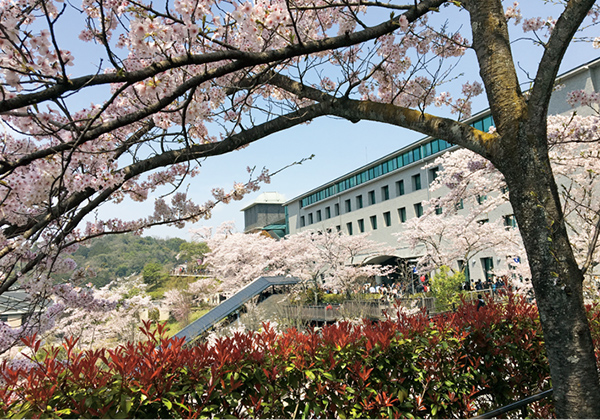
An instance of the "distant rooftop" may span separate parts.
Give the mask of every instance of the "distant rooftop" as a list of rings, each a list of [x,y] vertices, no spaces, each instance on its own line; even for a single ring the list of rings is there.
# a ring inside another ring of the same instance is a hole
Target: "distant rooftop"
[[[244,211],[257,204],[282,204],[286,201],[285,196],[279,193],[275,192],[264,192],[258,196],[255,201],[241,210]]]

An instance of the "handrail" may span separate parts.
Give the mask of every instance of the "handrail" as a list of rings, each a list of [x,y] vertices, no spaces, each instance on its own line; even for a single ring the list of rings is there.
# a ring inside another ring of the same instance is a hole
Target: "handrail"
[[[473,419],[491,419],[506,413],[526,406],[533,402],[540,400],[549,396],[553,393],[553,389],[551,387],[550,389],[505,406],[499,408],[492,411],[476,417],[473,417]]]

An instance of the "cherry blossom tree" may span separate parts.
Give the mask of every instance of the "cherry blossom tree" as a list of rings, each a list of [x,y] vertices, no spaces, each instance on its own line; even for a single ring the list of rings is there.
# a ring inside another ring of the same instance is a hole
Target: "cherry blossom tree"
[[[412,219],[406,223],[404,231],[399,234],[399,241],[406,241],[415,250],[420,246],[424,248],[418,262],[421,269],[427,272],[445,266],[452,267],[457,260],[467,261],[482,251],[493,250],[499,255],[506,255],[511,269],[503,271],[494,270],[497,275],[511,274],[520,290],[526,291],[530,286],[519,280],[531,276],[521,238],[516,227],[501,218],[491,222],[486,219],[502,205],[508,210],[509,196],[503,176],[489,161],[466,149],[460,149],[437,158],[429,167],[441,167],[436,179],[428,186],[434,198],[425,203],[427,209],[421,218]],[[577,91],[571,93],[569,100],[573,105],[583,104],[589,107],[590,116],[552,116],[548,118],[549,154],[554,174],[559,186],[559,191],[575,257],[584,274],[590,279],[593,275],[592,268],[600,263],[600,250],[598,246],[600,223],[600,208],[598,197],[600,190],[600,167],[597,153],[587,147],[588,143],[597,141],[600,136],[600,113],[598,109],[599,98],[597,93],[591,94]],[[514,257],[519,257],[520,263],[514,263]]]
[[[259,233],[247,234],[236,232],[230,223],[219,228],[216,234],[211,236],[211,232],[195,232],[206,240],[211,252],[207,254],[205,261],[213,275],[221,282],[220,289],[229,292],[235,292],[260,276],[294,276],[316,288],[323,286],[343,292],[353,290],[359,282],[377,276],[385,276],[391,273],[394,269],[374,264],[366,264],[369,257],[393,253],[393,249],[369,239],[367,234],[351,236],[342,233],[330,231],[305,231],[277,240]]]
[[[160,7],[138,0],[84,0],[79,10],[54,0],[24,0],[0,3],[1,116],[4,126],[0,162],[2,220],[0,241],[1,293],[16,286],[47,296],[52,285],[47,275],[68,262],[59,254],[67,248],[95,235],[141,230],[151,225],[180,223],[209,216],[216,203],[239,198],[269,176],[264,172],[227,190],[215,189],[215,199],[203,204],[194,203],[177,187],[196,173],[198,160],[232,151],[272,134],[329,114],[352,121],[372,120],[407,128],[457,144],[486,158],[503,174],[527,254],[545,335],[558,417],[600,417],[600,384],[582,296],[583,275],[572,250],[559,191],[550,166],[547,124],[548,102],[562,60],[574,37],[599,47],[600,41],[593,32],[599,16],[595,0],[540,1],[537,9],[544,17],[522,16],[517,3],[504,6],[501,0],[410,0],[404,4],[361,1],[340,2],[321,0],[235,2],[219,0],[204,2],[181,0]],[[156,200],[154,214],[133,221],[98,220],[83,227],[82,221],[107,201],[144,200],[157,188],[173,186],[172,197]],[[541,49],[537,67],[529,71],[531,88],[526,98],[522,91],[511,46],[516,38]],[[496,133],[484,133],[459,121],[470,114],[472,96],[485,91],[496,126]],[[89,73],[79,67],[79,58],[63,46],[65,26],[71,34],[79,19],[79,41],[98,47],[97,67]],[[481,80],[468,80],[462,73],[465,54],[476,60]],[[464,85],[462,92],[454,94],[443,87],[447,81]],[[457,120],[425,113],[435,107]],[[81,107],[97,96],[98,101]]]
[[[393,267],[383,266],[376,264],[367,264],[369,257],[393,254],[394,249],[369,239],[369,234],[349,235],[329,230],[323,232],[319,231],[306,230],[287,237],[281,242],[284,259],[285,273],[311,283],[317,287],[322,285],[328,288],[342,292],[351,292],[367,280],[379,276],[386,276],[394,271]]]

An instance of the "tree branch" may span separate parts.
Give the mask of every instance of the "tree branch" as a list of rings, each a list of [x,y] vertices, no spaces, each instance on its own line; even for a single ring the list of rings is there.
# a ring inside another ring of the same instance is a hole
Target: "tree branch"
[[[557,21],[555,26],[549,39],[540,62],[529,100],[529,107],[536,110],[536,114],[528,116],[532,127],[537,127],[545,130],[546,126],[546,121],[549,103],[555,81],[559,68],[570,42],[591,8],[594,4],[596,0],[572,0],[566,3],[566,8]]]

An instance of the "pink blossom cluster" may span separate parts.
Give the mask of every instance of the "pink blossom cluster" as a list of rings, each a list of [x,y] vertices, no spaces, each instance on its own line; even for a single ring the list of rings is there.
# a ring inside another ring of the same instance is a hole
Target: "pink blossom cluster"
[[[524,19],[523,24],[523,31],[526,32],[537,31],[546,26],[550,31],[554,26],[555,22],[552,18],[548,18],[545,20],[540,17],[535,17],[537,18],[532,18]]]
[[[567,101],[571,106],[575,106],[579,105],[591,107],[600,105],[600,92],[587,92],[583,90],[575,90],[567,93]]]
[[[518,6],[519,6],[519,3],[515,1],[512,6],[507,7],[505,11],[505,16],[507,20],[514,19],[514,24],[516,25],[520,23],[522,19],[522,16],[521,11]]]

